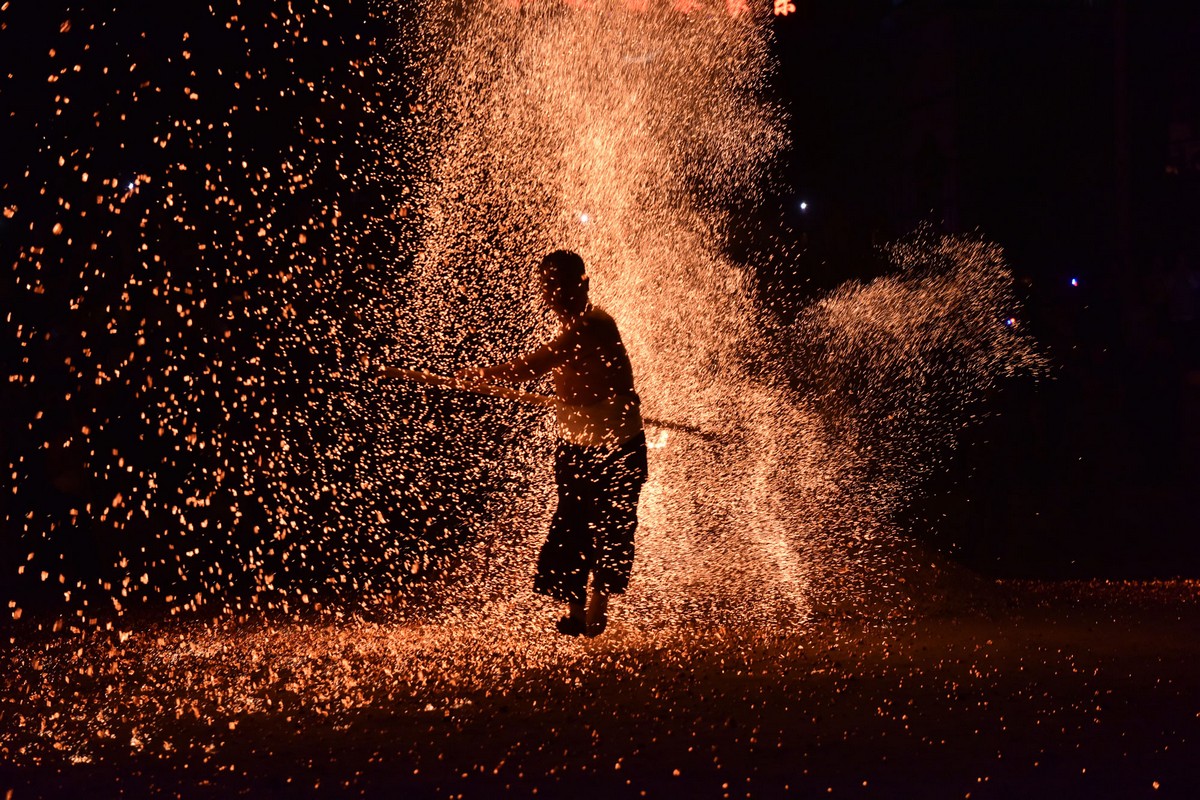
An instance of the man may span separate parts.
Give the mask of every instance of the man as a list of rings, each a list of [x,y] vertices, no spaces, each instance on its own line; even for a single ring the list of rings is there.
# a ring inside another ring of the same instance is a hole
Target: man
[[[510,362],[489,367],[461,369],[456,375],[461,379],[516,383],[553,372],[559,437],[555,459],[558,504],[548,536],[539,557],[534,591],[568,603],[568,613],[556,625],[562,634],[596,636],[605,631],[609,596],[626,591],[633,560],[638,497],[647,477],[647,449],[631,365],[614,319],[588,302],[588,279],[581,257],[570,251],[555,251],[541,260],[539,275],[544,301],[559,319],[560,332],[553,340]],[[590,603],[587,592],[589,574],[592,580]]]

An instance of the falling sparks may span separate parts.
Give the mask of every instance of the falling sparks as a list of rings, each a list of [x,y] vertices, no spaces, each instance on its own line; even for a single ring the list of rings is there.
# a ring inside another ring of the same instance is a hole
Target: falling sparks
[[[80,631],[144,602],[173,612],[295,605],[314,592],[289,584],[314,545],[284,541],[275,529],[287,484],[281,455],[298,451],[295,431],[346,389],[339,338],[352,321],[340,316],[350,299],[329,264],[332,252],[348,252],[368,232],[341,219],[343,207],[365,208],[351,182],[362,170],[360,154],[373,150],[364,120],[378,113],[379,93],[357,91],[381,79],[374,57],[378,30],[329,9],[298,10],[280,3],[231,17],[211,8],[197,15],[138,10],[82,10],[60,25],[46,8],[5,9],[4,34],[31,71],[6,80],[30,100],[5,122],[16,150],[29,160],[2,171],[6,261],[12,266],[4,329],[11,363],[2,404],[19,422],[4,448],[12,491],[2,506],[20,581],[16,596]],[[245,54],[240,69],[213,55],[217,52]],[[28,87],[39,68],[51,94]],[[40,572],[55,576],[38,587]]]
[[[595,300],[619,320],[648,416],[694,425],[702,435],[652,436],[651,479],[643,493],[635,582],[620,612],[649,628],[680,619],[803,620],[815,607],[844,604],[888,556],[895,506],[940,456],[967,408],[1000,377],[1045,369],[1031,341],[1003,325],[1003,313],[1019,310],[999,248],[968,240],[918,238],[892,252],[898,275],[858,291],[850,286],[800,314],[793,326],[773,319],[755,302],[750,274],[722,253],[731,196],[755,196],[763,168],[786,142],[781,112],[760,99],[771,70],[763,21],[725,15],[686,19],[665,4],[639,14],[558,14],[548,7],[529,8],[514,32],[510,8],[484,5],[463,16],[433,4],[422,19],[416,57],[427,83],[392,134],[420,156],[411,191],[419,203],[406,284],[377,320],[378,339],[396,338],[382,358],[447,374],[467,364],[503,361],[546,335],[545,314],[531,285],[531,266],[547,251],[563,246],[585,255]],[[545,470],[553,438],[543,419],[523,410],[419,392],[404,432],[382,419],[371,433],[416,462],[428,448],[412,431],[454,429],[453,447],[438,450],[436,500],[459,490],[456,470],[498,486],[475,520],[477,557],[457,579],[474,582],[478,596],[521,596],[547,509]],[[875,381],[880,391],[851,408],[829,402],[838,381]],[[749,356],[785,343],[788,356],[764,376]],[[914,410],[907,422],[873,430],[903,399]],[[790,372],[826,382],[799,393]],[[885,314],[896,320],[883,336],[875,329]],[[884,436],[875,455],[868,436]],[[884,391],[886,381],[906,391]]]

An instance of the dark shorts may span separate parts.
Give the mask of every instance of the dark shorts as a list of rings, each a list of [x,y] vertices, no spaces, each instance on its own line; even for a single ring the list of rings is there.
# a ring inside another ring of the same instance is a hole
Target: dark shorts
[[[633,560],[638,501],[641,489],[647,478],[647,448],[644,432],[615,448],[581,446],[560,440],[555,455],[555,474],[558,490],[558,503],[547,540],[540,553],[534,587],[535,591],[565,602],[583,603],[586,598],[588,575],[592,575],[593,589],[608,594],[620,594],[627,588]]]

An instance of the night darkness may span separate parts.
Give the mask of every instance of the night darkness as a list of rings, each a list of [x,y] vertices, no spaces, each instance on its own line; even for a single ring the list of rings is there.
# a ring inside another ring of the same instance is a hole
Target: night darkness
[[[935,240],[1002,254],[1006,285],[983,285],[979,302],[1038,351],[998,380],[956,387],[960,365],[979,360],[972,341],[930,368],[926,393],[893,391],[864,366],[861,385],[786,336],[741,359],[800,395],[878,393],[879,426],[849,425],[815,399],[825,433],[887,431],[895,416],[929,416],[946,434],[902,454],[926,458],[886,508],[889,545],[827,526],[838,559],[869,561],[883,589],[872,599],[828,596],[866,586],[858,573],[821,592],[798,619],[747,620],[742,628],[682,588],[671,621],[639,628],[643,610],[596,643],[562,645],[537,613],[492,596],[459,597],[479,550],[490,581],[522,567],[523,550],[505,549],[493,497],[536,494],[539,478],[493,470],[517,445],[539,419],[527,407],[375,380],[376,365],[419,349],[404,304],[419,284],[438,151],[418,35],[425,7],[375,0],[51,4],[0,0],[0,352],[1,576],[7,678],[0,682],[0,790],[9,798],[70,796],[102,784],[104,796],[529,796],[803,796],[828,790],[860,797],[1191,796],[1200,694],[1194,675],[1200,512],[1200,10],[1186,3],[1074,0],[991,2],[797,0],[786,17],[755,7],[772,64],[754,95],[785,124],[788,139],[748,186],[720,198],[730,221],[714,238],[779,328],[812,326],[813,310],[917,273],[924,288],[938,278],[900,263]],[[541,324],[511,289],[493,323],[510,351],[535,339]],[[461,252],[524,257],[544,244],[516,220]],[[459,337],[449,354],[465,362],[497,350],[465,320],[438,322]],[[562,15],[592,14],[588,3],[527,0],[511,13],[518,26],[550,4]],[[881,454],[854,462],[859,482],[891,468]],[[472,313],[477,297],[457,284],[447,312]],[[465,30],[469,3],[430,3]],[[718,191],[691,175],[684,195]],[[469,447],[455,442],[487,429],[491,438]],[[444,207],[490,206],[452,195]]]
[[[955,232],[978,230],[1005,247],[1026,302],[1027,322],[1058,366],[1054,382],[1006,385],[983,423],[963,430],[960,457],[911,509],[911,525],[969,564],[997,575],[1143,577],[1195,575],[1200,565],[1194,492],[1198,482],[1196,297],[1200,179],[1196,161],[1200,66],[1193,46],[1200,19],[1185,3],[1123,4],[1086,2],[978,3],[909,2],[869,4],[815,4],[780,30],[780,57],[793,114],[794,148],[784,169],[793,188],[783,212],[809,246],[786,281],[799,280],[819,291],[852,276],[871,277],[886,266],[871,257],[874,244],[902,235],[923,219]]]

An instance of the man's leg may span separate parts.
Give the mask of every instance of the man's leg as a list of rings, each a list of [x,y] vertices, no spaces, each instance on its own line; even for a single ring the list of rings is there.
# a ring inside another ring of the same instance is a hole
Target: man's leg
[[[634,555],[634,542],[637,525],[637,508],[641,489],[647,478],[645,436],[639,436],[624,445],[614,453],[611,461],[606,467],[604,484],[596,499],[597,525],[593,571],[593,591],[587,613],[587,633],[593,636],[603,632],[606,626],[609,595],[623,593],[628,586]]]
[[[540,552],[534,586],[536,592],[547,595],[568,604],[568,616],[559,622],[559,631],[573,635],[582,633],[585,626],[586,583],[593,556],[593,532],[590,525],[592,499],[584,478],[586,464],[581,462],[581,453],[571,445],[560,443],[556,454],[555,471],[558,488],[558,503],[547,539]]]
[[[608,595],[602,591],[593,588],[586,610],[585,627],[586,634],[590,636],[597,636],[605,630],[607,622]]]
[[[547,539],[540,551],[535,580],[535,591],[572,605],[579,605],[581,612],[586,599],[586,581],[593,550],[592,533],[587,524],[579,497],[560,494],[558,504]]]

